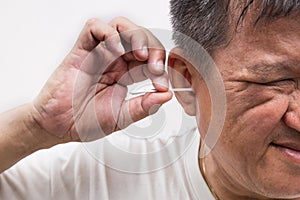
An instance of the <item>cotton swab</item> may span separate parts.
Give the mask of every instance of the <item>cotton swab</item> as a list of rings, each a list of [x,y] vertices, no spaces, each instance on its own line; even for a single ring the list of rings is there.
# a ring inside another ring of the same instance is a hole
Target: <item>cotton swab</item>
[[[150,93],[159,92],[155,89],[144,89],[146,90],[136,91],[131,91],[130,94],[133,95],[137,95],[146,93]],[[193,89],[191,88],[171,88],[168,90],[175,92],[191,91],[193,91]]]

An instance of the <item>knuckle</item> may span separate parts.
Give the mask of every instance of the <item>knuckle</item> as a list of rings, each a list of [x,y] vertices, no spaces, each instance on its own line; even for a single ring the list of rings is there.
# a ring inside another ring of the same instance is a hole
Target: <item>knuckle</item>
[[[117,16],[119,17],[115,17],[113,20],[114,22],[118,22],[123,23],[127,21],[129,21],[126,17],[122,16]]]
[[[106,39],[111,39],[107,42],[112,41],[119,40],[118,34],[119,35],[117,31],[114,29],[108,29],[106,33],[105,32]]]
[[[93,27],[96,23],[100,21],[99,19],[95,18],[91,18],[86,21],[86,26],[89,27]]]
[[[137,29],[141,30],[145,35],[148,35],[149,30],[146,28],[142,26],[138,25],[137,26],[136,25]]]
[[[153,47],[160,49],[163,51],[165,50],[165,49],[162,43],[161,42],[150,30],[143,27],[140,27],[146,36],[148,37],[149,41]]]

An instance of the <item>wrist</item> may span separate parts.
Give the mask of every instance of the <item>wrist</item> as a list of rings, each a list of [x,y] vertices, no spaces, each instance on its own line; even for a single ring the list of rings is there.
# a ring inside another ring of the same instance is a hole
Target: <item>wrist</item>
[[[30,147],[29,147],[28,151],[37,151],[37,150],[49,148],[58,144],[66,142],[61,139],[51,134],[45,130],[38,120],[40,116],[39,112],[37,111],[32,103],[27,103],[29,104],[24,105],[24,114],[25,114],[23,119],[24,129],[24,133],[26,133],[27,134],[26,139]]]
[[[36,151],[44,148],[48,148],[55,145],[59,143],[57,138],[50,135],[39,126],[34,117],[35,112],[31,104],[26,104],[13,109],[8,111],[0,115],[0,161],[1,159],[0,168],[0,173],[7,169],[21,159],[31,154]]]
[[[50,134],[40,126],[36,118],[38,114],[34,107],[31,103],[28,103],[1,114],[0,121],[1,139],[5,138],[7,148],[16,149],[12,152],[17,156],[24,157],[38,150],[48,148],[60,143],[58,139]]]

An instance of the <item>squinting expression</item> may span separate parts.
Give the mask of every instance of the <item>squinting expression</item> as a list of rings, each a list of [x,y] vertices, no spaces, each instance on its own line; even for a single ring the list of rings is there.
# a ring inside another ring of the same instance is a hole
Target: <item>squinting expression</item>
[[[226,122],[221,136],[211,155],[220,173],[227,177],[230,183],[241,191],[246,191],[249,195],[260,196],[267,196],[271,198],[300,197],[300,81],[300,19],[296,16],[289,16],[265,23],[261,22],[255,26],[244,26],[239,28],[229,45],[216,51],[213,56],[223,78],[227,96],[227,113]],[[208,114],[203,111],[200,115],[200,120],[208,121]],[[200,93],[198,97],[202,98]]]

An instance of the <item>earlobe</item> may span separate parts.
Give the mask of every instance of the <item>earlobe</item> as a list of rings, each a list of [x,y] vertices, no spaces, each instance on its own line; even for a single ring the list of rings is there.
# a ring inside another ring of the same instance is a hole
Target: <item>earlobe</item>
[[[171,84],[173,88],[192,88],[193,82],[190,67],[188,62],[182,58],[180,53],[181,49],[177,48],[174,48],[169,55],[168,60],[168,71]],[[178,101],[184,109],[187,114],[193,116],[196,114],[196,101],[194,92],[188,91],[182,91],[180,92],[175,92],[175,95]]]

